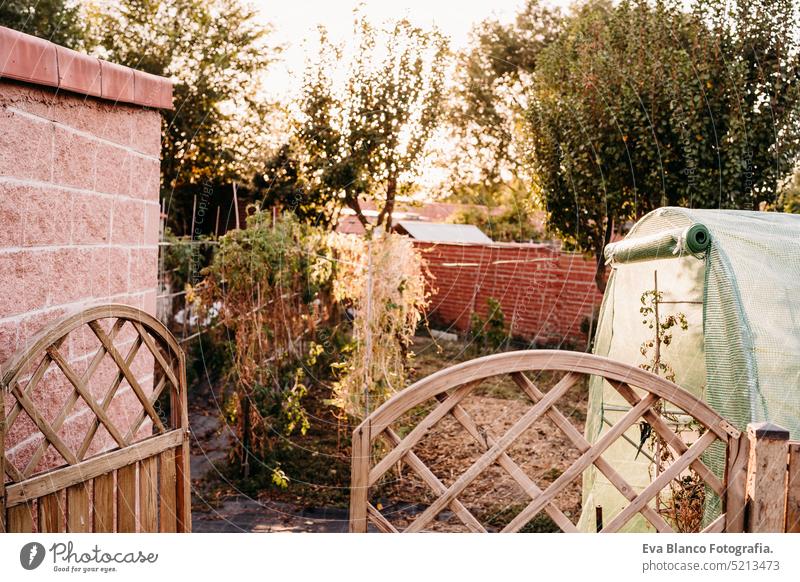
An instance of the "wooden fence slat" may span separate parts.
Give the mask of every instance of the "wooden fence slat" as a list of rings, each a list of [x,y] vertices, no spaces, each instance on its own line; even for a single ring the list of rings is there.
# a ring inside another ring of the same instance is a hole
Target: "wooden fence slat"
[[[7,510],[7,530],[11,533],[29,533],[33,532],[33,505],[31,501],[23,504],[12,507]]]
[[[135,438],[136,434],[144,422],[148,417],[143,407],[137,414],[127,433],[126,438],[131,443]],[[154,406],[163,391],[168,385],[166,376],[162,376],[159,381],[154,387],[149,398],[149,402]]]
[[[81,483],[67,488],[66,492],[67,506],[67,531],[70,533],[81,533],[90,532],[92,528],[89,499],[88,483]]]
[[[371,448],[370,424],[362,424],[354,430],[352,438],[352,460],[351,472],[350,521],[350,533],[367,533],[367,516],[368,494]]]
[[[42,533],[60,533],[65,531],[64,526],[63,510],[60,492],[56,492],[37,499],[38,519],[38,531]]]
[[[78,459],[51,427],[49,423],[40,415],[37,408],[33,402],[29,400],[25,394],[20,390],[18,385],[15,384],[12,390],[14,396],[45,437],[54,447],[58,452],[69,464],[73,465],[78,463]]]
[[[684,454],[688,450],[688,446],[684,442],[668,425],[662,417],[653,410],[648,410],[643,417],[651,426],[679,456]],[[717,495],[722,495],[724,488],[722,483],[717,477],[699,458],[692,463],[691,467]],[[634,390],[628,384],[612,380],[607,381],[632,405],[636,404],[640,399]]]
[[[172,533],[177,532],[177,518],[176,511],[177,489],[177,472],[175,451],[171,449],[160,454],[159,465],[159,531],[163,533]]]
[[[114,533],[114,510],[116,497],[114,487],[114,472],[109,472],[94,478],[93,499],[94,513],[93,526],[93,531],[100,533]]]
[[[189,429],[188,412],[185,356],[183,352],[177,352],[179,385],[170,392],[170,419],[173,427],[181,427],[182,433],[182,445],[175,450],[175,456],[176,476],[178,484],[176,498],[176,520],[178,532],[185,533],[190,533],[192,529],[191,500],[190,455]]]
[[[369,502],[367,506],[368,517],[382,533],[399,533],[397,529],[371,504]]]
[[[120,447],[126,446],[127,442],[103,409],[97,403],[94,397],[84,383],[83,379],[79,378],[77,374],[58,350],[51,347],[48,352],[53,360],[61,370],[64,375],[98,419],[104,426]]]
[[[498,463],[517,483],[531,499],[535,499],[542,491],[514,461],[505,451],[498,459]],[[484,451],[495,445],[496,441],[487,433],[481,430],[472,418],[462,406],[458,405],[452,409],[452,415],[482,447]],[[545,510],[554,522],[565,532],[574,533],[578,531],[574,525],[553,502],[545,506]]]
[[[61,427],[69,416],[74,406],[78,402],[79,394],[74,389],[67,401],[63,404],[59,413],[52,423],[53,430],[57,432]],[[105,348],[101,345],[96,352],[81,378],[84,383],[88,382],[105,356]],[[33,454],[24,473],[29,474],[28,468],[32,469],[36,467],[46,452],[49,446],[49,442],[45,439]],[[113,340],[116,336],[124,324],[124,320],[118,319],[112,328],[109,335]],[[52,344],[50,348],[58,350],[66,336],[64,336],[58,341]],[[85,454],[85,450],[81,449],[77,455],[78,459],[82,460]],[[50,354],[45,351],[45,357],[50,361],[52,361]],[[95,417],[94,421],[99,422]]]
[[[188,430],[184,436],[183,444],[175,449],[175,463],[177,480],[178,484],[175,504],[177,529],[179,533],[191,533],[191,484],[190,479]]]
[[[103,410],[107,411],[124,378],[124,374],[118,368],[115,375],[100,405]],[[78,453],[79,458],[83,459],[100,425],[100,419],[94,418],[85,436]],[[128,352],[125,358],[125,362],[130,366],[134,360],[142,343],[141,338],[137,337]]]
[[[616,532],[623,526],[666,486],[691,464],[692,460],[702,454],[716,439],[717,435],[711,431],[706,431],[689,449],[686,453],[677,459],[662,473],[655,479],[626,507],[616,515],[612,521],[602,529],[600,533]]]
[[[785,531],[788,533],[800,533],[800,443],[790,443],[789,450],[787,489],[786,524]]]
[[[154,357],[161,367],[164,373],[175,388],[179,386],[178,381],[173,372],[171,367],[165,360],[162,354],[147,331],[143,327],[139,322],[133,321],[132,323],[136,330],[148,349]]]
[[[472,482],[505,451],[509,448],[520,435],[531,426],[559,399],[572,387],[579,377],[577,374],[568,373],[547,393],[546,397],[532,407],[487,451],[477,460],[449,487],[447,491],[436,500],[412,522],[406,531],[410,533],[420,531],[445,507]],[[542,504],[542,508],[549,502],[548,498]],[[544,499],[546,495],[542,494],[537,499]]]
[[[24,392],[26,394],[31,393],[41,380],[48,369],[52,361],[47,353],[43,353],[42,358],[39,362],[35,371],[26,384]],[[6,418],[9,427],[13,425],[18,415],[22,410],[22,405],[15,400]],[[55,341],[52,345],[58,348],[62,345],[66,338],[65,336]]]
[[[139,501],[140,523],[140,531],[148,533],[158,532],[158,456],[153,456],[140,461],[139,482]]]
[[[726,533],[743,533],[745,524],[746,490],[750,440],[746,432],[740,435],[738,439],[729,439],[727,449],[727,460],[725,474],[726,489],[723,500],[726,516]]]
[[[448,489],[413,451],[409,451],[403,459],[409,467],[418,474],[421,479],[438,495],[442,494]],[[486,533],[485,529],[480,523],[467,509],[459,500],[455,499],[450,503],[450,508],[459,519],[473,532],[482,533]],[[388,426],[382,434],[382,437],[387,440],[390,445],[395,446],[401,441],[400,437]]]
[[[512,532],[517,531],[527,523],[551,500],[574,479],[580,475],[601,456],[603,452],[639,419],[643,413],[658,402],[659,398],[655,393],[649,393],[639,403],[628,411],[619,422],[607,432],[594,444],[592,448],[584,453],[546,489],[544,493],[526,507],[504,528],[503,532]],[[551,388],[548,396],[553,392]],[[540,404],[545,401],[541,399]]]
[[[402,441],[372,468],[369,475],[368,486],[374,485],[377,481],[388,469],[394,465],[423,438],[434,425],[446,415],[477,386],[477,382],[461,385],[449,395],[431,412],[410,431]]]
[[[121,533],[135,533],[137,530],[136,511],[136,499],[137,495],[136,484],[136,476],[138,463],[133,463],[120,468],[117,472],[117,531]]]
[[[560,429],[582,454],[590,449],[591,445],[584,437],[561,412],[555,405],[545,415]],[[617,471],[601,456],[595,460],[594,464],[597,468],[622,495],[629,501],[634,501],[636,494],[633,489]],[[513,373],[512,377],[517,384],[528,396],[534,403],[545,396],[532,381],[521,373]],[[650,506],[645,506],[641,512],[660,533],[671,533],[673,530],[660,514]]]
[[[90,321],[88,324],[103,345],[105,346],[108,353],[112,358],[117,366],[123,373],[129,385],[150,417],[154,424],[161,433],[166,432],[165,428],[154,408],[135,376],[108,336],[99,324],[95,321]]]
[[[726,515],[727,514],[723,513],[709,525],[700,532],[702,533],[722,533],[726,531]]]
[[[184,437],[183,431],[175,430],[165,434],[152,437],[140,442],[133,446],[104,453],[75,465],[66,467],[38,475],[20,483],[15,483],[6,487],[6,500],[7,506],[12,506],[18,503],[36,498],[101,475],[114,469],[122,467],[139,459],[157,454],[165,450],[176,446],[183,441]]]

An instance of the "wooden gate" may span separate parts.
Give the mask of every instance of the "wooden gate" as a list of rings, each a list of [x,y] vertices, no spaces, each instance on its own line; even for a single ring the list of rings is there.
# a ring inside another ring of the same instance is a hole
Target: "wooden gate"
[[[486,468],[498,464],[528,496],[527,504],[501,530],[516,533],[543,510],[563,532],[578,532],[575,524],[553,502],[556,496],[593,464],[629,503],[602,527],[601,532],[618,532],[635,514],[641,514],[659,532],[673,532],[673,528],[652,505],[653,498],[668,484],[692,469],[723,502],[722,512],[704,532],[743,531],[748,450],[748,439],[707,405],[673,383],[641,369],[595,355],[563,351],[539,350],[498,354],[469,361],[435,373],[400,392],[367,417],[353,432],[350,531],[366,533],[369,521],[381,532],[399,531],[370,499],[370,491],[389,470],[402,463],[417,475],[434,494],[434,499],[402,531],[415,532],[425,531],[441,511],[448,509],[472,532],[486,532],[486,528],[458,498]],[[545,489],[541,489],[506,452],[522,433],[543,416],[559,429],[578,451],[579,457]],[[617,422],[609,426],[592,445],[559,408],[559,401],[582,376],[604,377],[630,406]],[[669,466],[639,493],[601,456],[617,439],[626,438],[626,430],[645,422],[671,450],[673,459]],[[509,376],[530,401],[530,408],[500,438],[493,438],[471,417],[460,403],[483,382],[496,376]],[[432,428],[449,414],[478,444],[483,454],[447,486],[417,455],[413,449]],[[691,416],[700,425],[694,442],[689,445],[668,425],[660,402]],[[726,473],[720,480],[699,457],[716,441],[724,443]],[[565,374],[546,392],[541,391],[526,373],[546,371]],[[393,426],[411,410],[431,410],[414,425]],[[383,444],[383,455],[378,458],[378,441]]]
[[[35,337],[3,367],[0,397],[0,476],[0,532],[187,532],[191,530],[188,422],[184,354],[172,335],[160,322],[143,311],[123,305],[95,306],[52,324]],[[12,439],[13,449],[5,446]]]

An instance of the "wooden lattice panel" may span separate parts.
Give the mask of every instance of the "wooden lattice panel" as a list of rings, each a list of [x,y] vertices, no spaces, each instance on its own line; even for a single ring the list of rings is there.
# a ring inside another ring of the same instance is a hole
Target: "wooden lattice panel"
[[[673,532],[674,528],[654,506],[653,500],[667,485],[692,471],[723,502],[723,512],[704,531],[742,531],[748,440],[704,403],[672,383],[643,370],[595,355],[562,351],[538,350],[497,354],[457,365],[427,377],[394,396],[366,419],[353,433],[350,529],[354,532],[367,532],[369,522],[380,532],[401,532],[369,495],[391,471],[409,470],[428,487],[432,498],[401,529],[406,532],[429,531],[440,513],[449,511],[471,532],[497,531],[518,532],[542,511],[564,532],[578,532],[575,524],[554,501],[592,466],[621,494],[628,504],[614,515],[606,516],[600,532],[617,532],[639,513],[659,532]],[[585,376],[601,376],[630,404],[618,420],[605,428],[593,444],[559,407],[572,387]],[[658,434],[671,453],[671,462],[644,487],[634,488],[602,454],[621,439],[632,441],[625,431],[645,424]],[[544,487],[531,478],[509,452],[521,435],[545,418],[576,452],[568,467]],[[489,469],[499,467],[526,495],[525,505],[501,528],[488,527],[466,506],[465,491]],[[509,378],[528,399],[528,408],[504,432],[493,437],[467,410],[463,403],[482,384],[499,377]],[[431,438],[438,426],[453,419],[478,445],[481,453],[456,475],[437,475],[435,465],[428,466],[416,449],[424,438]],[[689,444],[672,429],[662,410],[679,408],[701,428]],[[726,468],[724,478],[717,477],[700,457],[716,441],[722,441],[726,452]],[[546,393],[530,377],[530,372],[563,374]],[[409,411],[426,411],[420,420],[408,423]]]
[[[184,354],[170,332],[149,314],[122,304],[93,307],[52,324],[27,342],[28,347],[11,358],[3,368],[0,408],[4,413],[0,427],[0,530],[13,532],[40,531],[98,532],[129,531],[190,531],[188,422]]]

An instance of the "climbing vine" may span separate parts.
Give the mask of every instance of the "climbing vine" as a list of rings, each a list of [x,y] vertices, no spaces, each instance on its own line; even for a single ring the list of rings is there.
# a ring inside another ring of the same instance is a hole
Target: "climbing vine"
[[[334,285],[334,298],[350,306],[353,314],[353,347],[345,361],[338,367],[339,377],[334,387],[333,404],[350,418],[362,419],[394,393],[405,387],[411,354],[409,348],[428,303],[429,290],[426,283],[427,267],[422,255],[409,238],[398,234],[376,232],[372,239],[348,237],[337,244],[339,255],[348,258],[341,261]]]
[[[640,352],[646,361],[640,367],[675,382],[675,372],[671,365],[663,359],[662,348],[672,345],[674,333],[688,330],[688,322],[684,313],[680,312],[667,314],[663,313],[663,295],[658,289],[657,273],[654,273],[654,288],[643,293],[640,297],[642,322],[654,334],[640,345]],[[701,529],[705,500],[705,484],[700,475],[690,468],[669,483],[668,492],[660,491],[656,497],[656,510],[680,532],[697,532]],[[640,441],[637,457],[647,442],[652,453],[650,469],[653,480],[675,461],[675,452],[658,432],[653,430],[649,423],[643,420],[640,424]],[[699,437],[705,429],[690,416],[688,422],[683,415],[666,409],[660,401],[653,409],[657,414],[668,421],[680,438]]]

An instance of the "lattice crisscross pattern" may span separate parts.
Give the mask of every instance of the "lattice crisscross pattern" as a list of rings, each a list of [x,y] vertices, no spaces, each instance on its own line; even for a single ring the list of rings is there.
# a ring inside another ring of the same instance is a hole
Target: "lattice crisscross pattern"
[[[152,316],[128,306],[114,305],[91,308],[52,324],[31,340],[28,348],[13,357],[3,371],[3,396],[7,403],[0,441],[0,461],[3,475],[2,506],[3,527],[9,531],[74,531],[151,531],[160,520],[165,531],[185,530],[188,526],[188,467],[186,394],[184,356],[173,336]],[[164,496],[172,506],[155,509],[154,501]],[[6,440],[13,434],[13,448]]]
[[[487,528],[459,497],[490,467],[497,466],[525,493],[528,502],[499,531],[516,532],[521,530],[542,511],[564,532],[578,532],[576,525],[554,501],[591,466],[604,476],[628,503],[597,530],[616,533],[639,513],[659,532],[673,532],[675,527],[654,508],[653,500],[670,482],[693,470],[703,481],[710,492],[724,500],[725,511],[703,531],[736,531],[742,528],[746,454],[740,432],[694,396],[662,378],[631,366],[588,354],[559,351],[540,350],[500,354],[460,364],[434,374],[399,393],[374,412],[354,431],[350,531],[365,532],[370,522],[381,532],[399,531],[370,499],[370,492],[388,472],[404,463],[430,490],[435,498],[402,530],[408,532],[427,531],[443,510],[449,510],[471,532],[487,532]],[[560,401],[583,375],[603,376],[631,407],[591,443],[559,408]],[[523,433],[544,418],[578,451],[571,465],[545,487],[540,487],[508,453]],[[630,440],[625,431],[646,422],[672,451],[672,462],[646,486],[635,488],[601,455],[620,439]],[[467,411],[462,403],[483,381],[498,376],[508,376],[529,400],[530,407],[500,436],[493,438]],[[413,449],[445,418],[451,417],[479,446],[481,454],[447,486]],[[662,415],[662,402],[685,411],[702,427],[688,444]],[[717,476],[702,462],[701,455],[716,441],[723,442],[728,452],[728,470],[726,476]],[[429,401],[436,403],[426,415],[401,438],[395,425],[403,415]],[[557,371],[565,374],[545,393],[525,373],[533,371]],[[378,441],[389,451],[374,462]]]

